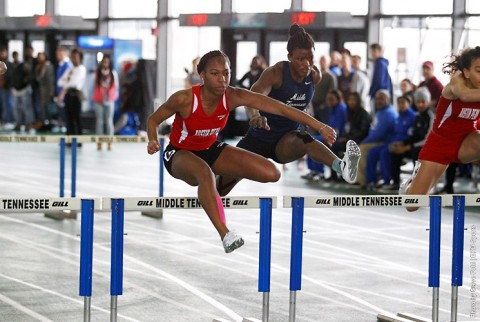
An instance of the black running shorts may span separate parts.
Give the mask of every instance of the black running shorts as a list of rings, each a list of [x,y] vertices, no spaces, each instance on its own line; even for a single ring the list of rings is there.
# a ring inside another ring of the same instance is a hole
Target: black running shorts
[[[215,141],[209,148],[204,150],[196,151],[188,150],[199,157],[207,163],[211,168],[215,162],[218,158],[223,149],[228,145],[225,142]],[[169,143],[167,147],[165,148],[163,156],[164,163],[165,167],[169,173],[173,176],[172,171],[172,161],[174,156],[176,152],[183,149],[176,148]]]

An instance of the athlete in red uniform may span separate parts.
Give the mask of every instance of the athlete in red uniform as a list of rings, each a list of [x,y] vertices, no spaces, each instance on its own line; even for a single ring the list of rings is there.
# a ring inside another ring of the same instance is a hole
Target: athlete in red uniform
[[[261,182],[274,182],[279,180],[280,173],[274,164],[260,155],[217,141],[217,134],[225,126],[229,112],[239,106],[249,106],[265,112],[280,115],[315,129],[320,132],[328,144],[333,144],[336,139],[335,130],[305,113],[266,96],[243,89],[229,86],[230,78],[230,61],[222,51],[212,51],[202,57],[197,67],[204,85],[176,92],[149,117],[147,126],[149,142],[147,148],[149,155],[159,151],[157,127],[168,118],[175,115],[169,144],[164,153],[165,166],[171,175],[193,186],[198,186],[198,195],[200,202],[222,239],[225,252],[230,252],[243,245],[242,236],[228,230],[225,221],[223,206],[215,185],[215,175],[220,175],[248,179]]]
[[[464,50],[461,55],[455,57],[454,61],[444,66],[444,72],[451,74],[459,72],[442,91],[442,95],[437,106],[434,124],[419,155],[419,160],[416,164],[412,176],[401,185],[399,194],[428,194],[435,185],[450,163],[454,162],[469,163],[480,159],[480,131],[476,128],[480,113],[480,47],[471,48]],[[414,211],[419,208],[406,208],[410,211]]]

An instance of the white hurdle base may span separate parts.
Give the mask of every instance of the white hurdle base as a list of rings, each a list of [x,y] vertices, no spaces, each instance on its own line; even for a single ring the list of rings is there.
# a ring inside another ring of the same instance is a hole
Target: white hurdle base
[[[414,315],[402,313],[400,313],[396,315],[389,313],[379,313],[377,316],[377,321],[384,322],[409,322],[416,321],[423,322],[430,321],[432,320],[420,319],[411,318],[415,316]],[[409,316],[409,318],[406,317]]]
[[[162,219],[163,217],[163,209],[159,209],[161,210],[147,211],[142,211],[141,213],[142,215],[158,219]]]
[[[57,220],[72,219],[76,220],[77,218],[77,211],[73,210],[65,210],[63,211],[59,211],[45,212],[44,215],[45,217]]]
[[[230,320],[228,320],[220,318],[215,318],[211,321],[214,322],[233,322]]]
[[[262,322],[261,320],[254,318],[248,317],[246,318],[245,318],[241,321],[244,322]]]

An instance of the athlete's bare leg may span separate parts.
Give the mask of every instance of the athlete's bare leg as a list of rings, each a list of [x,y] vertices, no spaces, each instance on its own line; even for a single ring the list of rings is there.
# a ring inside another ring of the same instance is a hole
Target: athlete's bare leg
[[[215,176],[207,163],[203,160],[189,151],[180,150],[175,153],[172,162],[172,173],[174,177],[184,181],[188,184],[194,186],[198,186],[198,198],[203,208],[222,239],[229,230],[221,220],[219,214],[219,210],[217,206],[215,180]]]
[[[458,159],[463,163],[469,163],[480,160],[480,131],[474,131],[465,137],[459,149],[458,154]]]
[[[416,175],[414,176],[412,181],[405,191],[407,195],[428,195],[431,189],[435,186],[442,175],[445,171],[449,165],[446,165],[430,161],[423,160],[419,160],[420,166]],[[409,211],[416,211],[419,207],[407,207],[406,209]]]
[[[330,166],[338,157],[326,146],[321,142],[312,138],[305,132],[301,131],[300,135],[306,138],[304,139],[298,136],[299,132],[296,131],[285,134],[279,141],[276,147],[276,154],[279,160],[283,163],[288,163],[297,160],[307,154],[315,161]]]
[[[297,160],[307,154],[308,154],[317,162],[331,166],[337,157],[332,151],[319,141],[312,138],[306,140],[298,136],[298,131],[293,131],[284,135],[277,144],[275,152],[279,160],[284,164]],[[236,177],[221,175],[216,178],[217,189],[220,195],[223,196],[227,195],[242,178],[248,178],[244,176]],[[256,163],[259,161],[255,161],[255,164],[263,168],[268,164],[262,163]],[[250,163],[244,163],[240,168],[246,168],[250,167]],[[272,182],[270,181],[262,181],[255,179],[250,179],[261,182]],[[300,132],[305,136],[309,134]],[[275,165],[267,160],[273,167]],[[261,159],[266,160],[266,159],[260,156]],[[231,162],[232,158],[228,161]],[[270,169],[271,172],[274,169]]]
[[[223,185],[224,186],[230,182],[235,181],[236,183],[243,178],[259,182],[275,182],[279,180],[280,176],[280,172],[273,163],[262,156],[233,146],[226,146],[212,167],[212,170],[218,175],[222,177]],[[222,191],[222,195],[224,195],[224,191],[230,191],[234,184]]]

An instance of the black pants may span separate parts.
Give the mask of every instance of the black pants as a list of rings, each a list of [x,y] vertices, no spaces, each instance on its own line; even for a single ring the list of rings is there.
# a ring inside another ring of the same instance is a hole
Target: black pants
[[[64,100],[65,104],[65,113],[66,119],[67,135],[78,135],[82,134],[81,115],[81,111],[82,103],[79,97],[77,89],[76,91],[71,89],[66,92]]]
[[[403,161],[404,158],[411,158],[414,162],[418,159],[418,155],[421,149],[422,148],[418,148],[414,147],[411,151],[401,154],[390,153],[391,163],[391,177],[394,184],[399,184],[400,182],[400,176],[401,168]]]

